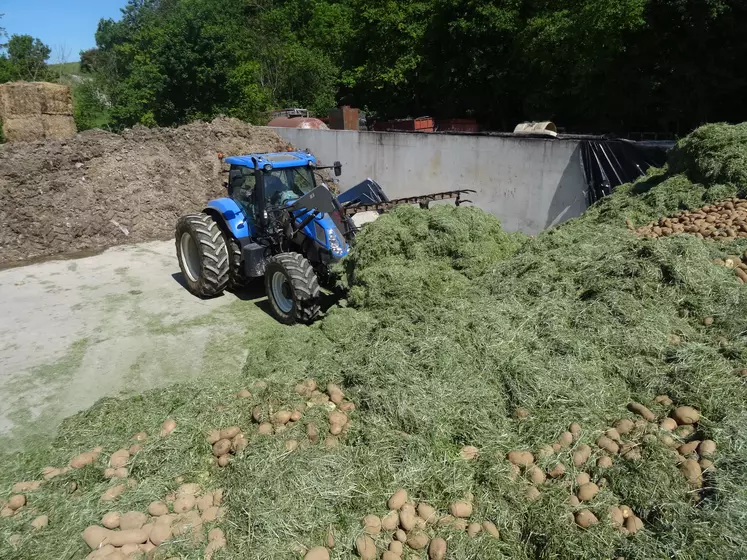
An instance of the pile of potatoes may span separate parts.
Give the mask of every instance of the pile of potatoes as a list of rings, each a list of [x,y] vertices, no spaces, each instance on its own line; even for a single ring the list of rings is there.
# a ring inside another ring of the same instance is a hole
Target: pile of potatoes
[[[506,454],[514,480],[522,473],[529,483],[526,492],[526,499],[533,502],[541,496],[541,487],[549,481],[568,484],[566,464],[560,454],[565,453],[567,459],[577,471],[587,466],[593,458],[598,472],[611,468],[616,460],[641,461],[644,444],[657,440],[673,450],[673,457],[679,461],[681,471],[691,486],[698,488],[702,486],[702,473],[715,468],[710,458],[715,453],[716,445],[713,441],[695,439],[695,426],[700,418],[699,412],[692,407],[682,406],[672,409],[673,402],[667,395],[659,395],[655,400],[659,407],[672,410],[669,416],[659,420],[656,414],[641,403],[632,402],[626,407],[639,419],[621,418],[594,439],[594,446],[578,442],[582,434],[581,425],[574,423],[552,443],[540,447],[536,454],[526,450],[515,450]],[[588,473],[580,472],[574,478],[572,485],[574,492],[569,498],[569,503],[574,509],[573,518],[578,526],[586,529],[599,523],[598,514],[587,506],[594,501],[601,488],[607,487],[607,481],[603,476],[593,481]],[[629,506],[623,504],[606,509],[606,515],[611,524],[627,535],[633,535],[643,528],[643,522]],[[464,448],[461,455],[467,459],[478,455],[475,448]],[[539,458],[550,465],[543,469],[537,464]],[[527,415],[514,415],[522,420]]]
[[[205,526],[216,522],[224,517],[225,511],[221,505],[223,490],[219,489],[211,492],[202,492],[198,484],[191,483],[180,485],[175,493],[166,496],[163,500],[151,503],[148,507],[147,513],[136,511],[122,513],[115,511],[105,514],[102,519],[100,525],[92,525],[84,530],[82,537],[92,551],[87,558],[91,560],[130,558],[148,554],[171,539],[176,538],[182,540],[189,539],[194,546],[201,546],[205,541]],[[204,555],[206,559],[210,559],[215,551],[226,546],[226,540],[222,530],[214,528],[208,534]]]
[[[355,409],[355,405],[345,398],[345,394],[337,385],[329,384],[324,392],[318,390],[315,379],[308,379],[295,386],[295,394],[307,399],[307,403],[294,406],[283,406],[275,401],[259,404],[252,408],[252,418],[257,427],[256,436],[279,436],[290,430],[302,420],[304,412],[309,408],[317,406],[324,407],[327,411],[329,426],[329,433],[324,441],[326,448],[333,448],[339,445],[341,436],[347,432],[351,425],[348,413]],[[206,440],[212,447],[212,452],[218,466],[223,467],[230,465],[232,455],[238,454],[249,445],[249,436],[238,426],[231,426],[226,428],[210,430],[206,435]],[[287,438],[283,444],[287,452],[291,452],[318,443],[320,439],[320,429],[314,422],[306,422],[306,438]],[[251,400],[253,397],[250,391],[243,389],[236,394],[239,399]],[[256,382],[254,388],[261,390],[266,388],[265,382]]]
[[[713,263],[720,266],[733,270],[740,284],[747,283],[747,252],[745,252],[742,257],[734,255],[727,256],[723,258],[714,259]]]
[[[655,238],[664,237],[680,233],[689,233],[701,238],[747,238],[747,200],[734,197],[694,210],[681,212],[673,217],[662,218],[657,222],[635,229],[638,234],[645,237]],[[629,220],[627,224],[630,229],[634,229],[633,225]]]
[[[380,517],[374,514],[365,516],[362,521],[362,534],[356,539],[355,546],[357,553],[362,560],[375,560],[378,556],[380,547],[385,549],[381,555],[381,560],[401,560],[406,547],[416,552],[426,551],[430,560],[444,560],[448,544],[444,538],[435,535],[438,530],[454,529],[460,531],[466,531],[469,536],[474,537],[483,531],[493,537],[499,538],[499,531],[491,521],[481,523],[468,521],[473,512],[472,495],[467,496],[464,500],[451,503],[448,514],[441,513],[426,502],[416,503],[409,499],[406,489],[398,489],[389,499],[387,503],[388,513]],[[329,548],[334,548],[334,538],[330,532],[327,539],[327,547],[314,547],[306,553],[304,560],[329,560]]]

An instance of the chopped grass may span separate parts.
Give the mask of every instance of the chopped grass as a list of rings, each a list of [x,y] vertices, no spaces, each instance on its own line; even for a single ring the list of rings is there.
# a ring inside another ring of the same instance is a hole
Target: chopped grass
[[[106,446],[99,465],[66,474],[29,495],[30,506],[50,515],[50,527],[37,534],[30,531],[31,511],[0,521],[0,558],[81,558],[87,553],[79,532],[111,509],[141,509],[176,487],[175,476],[225,490],[229,516],[222,522],[230,546],[215,558],[295,558],[298,548],[323,544],[327,528],[334,525],[337,542],[333,558],[351,558],[364,514],[386,514],[386,500],[398,486],[445,513],[450,502],[474,494],[474,521],[492,520],[500,528],[502,538],[476,537],[441,528],[435,531],[448,540],[449,558],[676,558],[738,558],[747,556],[747,436],[747,382],[733,372],[747,367],[744,312],[747,288],[738,284],[732,272],[711,263],[713,258],[747,251],[746,241],[714,242],[683,235],[654,240],[638,238],[625,227],[625,219],[644,222],[686,207],[699,207],[711,192],[734,194],[747,186],[736,171],[702,172],[722,166],[715,136],[725,135],[724,150],[740,154],[746,143],[718,124],[679,143],[684,162],[624,188],[577,219],[532,239],[502,233],[495,219],[471,208],[397,209],[365,229],[345,267],[348,300],[311,328],[274,326],[251,343],[243,377],[215,377],[127,399],[108,399],[64,422],[55,445],[0,459],[0,496],[5,496],[12,482],[34,478],[45,464],[61,466],[79,451]],[[716,470],[701,493],[688,487],[671,454],[658,439],[644,441],[639,433],[643,460],[631,461],[616,456],[611,470],[597,470],[595,438],[618,418],[634,417],[625,408],[632,399],[644,403],[661,418],[670,411],[653,401],[657,394],[669,394],[675,403],[696,406],[702,413],[697,435],[717,441]],[[326,436],[323,410],[310,408],[302,422],[280,437],[258,438],[251,422],[251,406],[272,401],[287,407],[300,402],[292,385],[306,377],[340,384],[358,408],[351,414],[353,426],[343,446],[327,451],[322,444],[288,454],[281,440],[302,435],[304,421],[314,420]],[[511,478],[506,452],[552,444],[572,421],[582,424],[581,439],[594,449],[585,471],[608,484],[589,505],[601,524],[584,531],[574,524],[569,499],[575,474],[568,450],[539,461],[547,469],[560,458],[568,468],[564,479],[544,484],[537,502],[525,499],[528,481]],[[104,458],[142,429],[154,435],[167,416],[179,423],[169,438],[152,438],[133,462],[132,474],[140,483],[110,508],[96,501],[108,484],[101,475]],[[234,423],[250,435],[251,445],[225,469],[214,467],[204,431]],[[628,504],[643,521],[645,530],[627,537],[609,524],[607,509]],[[177,542],[162,553],[200,559],[202,552]],[[480,448],[478,461],[461,460],[459,450],[467,444]],[[693,142],[703,141],[709,158],[692,156]],[[242,386],[254,392],[251,403],[233,397]],[[10,547],[7,538],[15,532],[24,536],[17,550]],[[513,419],[516,406],[530,410],[527,420]],[[256,378],[269,382],[266,390],[250,389]],[[74,479],[80,488],[72,497],[65,488]],[[705,315],[716,319],[710,328],[700,324]]]

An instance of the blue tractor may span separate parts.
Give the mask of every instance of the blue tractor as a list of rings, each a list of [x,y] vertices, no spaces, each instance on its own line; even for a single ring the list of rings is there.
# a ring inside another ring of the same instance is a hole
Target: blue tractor
[[[211,201],[202,212],[184,215],[176,225],[176,252],[188,290],[200,298],[218,297],[226,290],[236,290],[245,286],[250,279],[264,277],[265,290],[274,316],[284,324],[311,323],[320,313],[320,285],[330,278],[329,266],[346,256],[357,229],[352,219],[353,214],[365,211],[381,212],[398,204],[419,203],[426,207],[431,201],[455,198],[462,204],[461,194],[474,191],[456,191],[390,201],[376,183],[369,179],[338,196],[334,195],[324,183],[317,183],[317,173],[323,169],[333,169],[336,176],[342,174],[339,161],[330,167],[319,167],[315,156],[305,152],[284,152],[230,157],[223,159],[228,166],[227,197]]]

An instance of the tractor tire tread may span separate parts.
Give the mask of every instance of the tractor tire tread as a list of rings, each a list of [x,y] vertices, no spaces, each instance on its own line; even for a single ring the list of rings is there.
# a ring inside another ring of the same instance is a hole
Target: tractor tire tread
[[[178,222],[176,229],[176,245],[179,264],[190,292],[199,297],[206,298],[216,297],[222,294],[226,288],[229,281],[230,270],[228,249],[218,224],[206,213],[184,215]],[[201,264],[201,272],[197,281],[190,280],[182,260],[180,243],[182,235],[188,232],[192,236],[200,256]]]
[[[320,288],[316,274],[308,260],[299,253],[282,253],[272,257],[268,263],[268,268],[275,263],[279,264],[285,271],[296,295],[296,304],[293,311],[294,315],[292,322],[306,324],[310,324],[319,314],[321,308],[320,303]],[[270,291],[268,287],[268,296],[270,296]]]

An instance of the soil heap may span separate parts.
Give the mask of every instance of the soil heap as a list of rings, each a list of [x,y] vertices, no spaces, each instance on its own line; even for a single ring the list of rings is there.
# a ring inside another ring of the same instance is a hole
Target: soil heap
[[[209,123],[199,122],[173,129],[136,127],[118,134],[97,130],[83,132],[68,140],[0,145],[0,263],[10,263],[40,257],[103,248],[124,243],[133,243],[170,237],[179,215],[201,209],[208,200],[224,193],[220,162],[216,153],[234,154],[285,150],[289,145],[272,131],[254,127],[237,119],[219,118]]]

